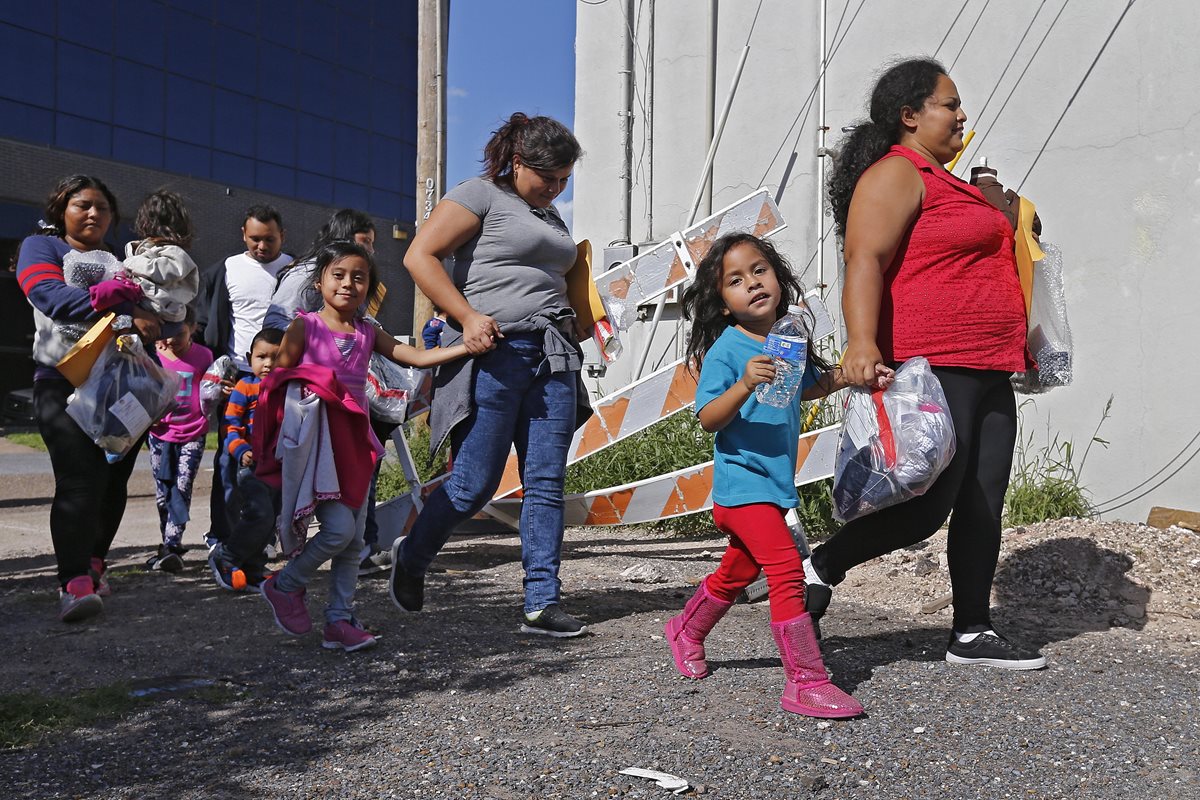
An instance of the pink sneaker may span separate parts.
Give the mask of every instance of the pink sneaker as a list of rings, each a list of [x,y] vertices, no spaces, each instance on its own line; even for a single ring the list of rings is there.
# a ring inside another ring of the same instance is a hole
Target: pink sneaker
[[[365,630],[357,620],[340,620],[326,625],[324,629],[322,647],[329,649],[341,649],[348,652],[371,648],[377,644],[377,638]]]
[[[305,589],[290,593],[279,590],[276,586],[277,574],[272,574],[261,583],[261,594],[271,607],[276,623],[284,632],[294,636],[302,636],[312,631],[312,622],[307,610],[305,599]]]
[[[94,590],[97,595],[103,598],[111,595],[111,588],[106,575],[107,568],[103,559],[96,557],[92,557],[90,564],[90,572],[93,582]]]
[[[82,575],[71,579],[60,593],[60,608],[59,617],[62,622],[73,622],[83,620],[99,614],[103,608],[103,603],[99,595],[95,592],[91,575]]]

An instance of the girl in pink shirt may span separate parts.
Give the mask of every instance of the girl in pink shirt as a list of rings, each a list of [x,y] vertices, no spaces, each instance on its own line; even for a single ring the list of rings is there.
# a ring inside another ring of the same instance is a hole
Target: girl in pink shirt
[[[158,552],[147,561],[147,569],[175,573],[183,568],[183,534],[190,517],[190,503],[195,476],[204,452],[208,422],[202,410],[199,390],[201,379],[213,360],[211,350],[191,340],[195,327],[195,311],[188,305],[180,333],[158,342],[158,356],[163,367],[178,372],[183,380],[176,407],[150,428],[149,441],[162,539]]]

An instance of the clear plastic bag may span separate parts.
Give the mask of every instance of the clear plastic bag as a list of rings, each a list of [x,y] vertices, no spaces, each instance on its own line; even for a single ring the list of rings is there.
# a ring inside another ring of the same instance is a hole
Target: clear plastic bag
[[[148,355],[137,337],[127,334],[118,337],[107,345],[98,358],[89,378],[69,397],[67,412],[86,434],[105,451],[110,464],[118,461],[131,451],[154,422],[175,407],[182,380],[177,371],[164,369]]]
[[[377,353],[373,353],[370,359],[366,387],[366,392],[371,414],[377,419],[394,424],[401,424],[406,421],[409,402],[420,387],[425,377],[425,371],[415,367],[401,366]]]
[[[214,410],[220,409],[221,414],[225,413],[223,407],[227,397],[223,390],[222,381],[236,378],[238,371],[236,365],[228,355],[221,355],[206,370],[202,378],[200,386],[200,395],[202,412],[206,418],[211,416]]]
[[[833,496],[835,519],[845,522],[924,494],[953,458],[956,445],[953,425],[943,390],[926,359],[918,357],[907,361],[897,369],[894,383],[883,392],[854,387],[849,393],[835,465]]]
[[[1027,394],[1041,393],[1058,386],[1066,386],[1072,382],[1073,342],[1067,316],[1065,292],[1063,286],[1063,265],[1061,250],[1053,244],[1041,243],[1044,258],[1034,266],[1027,341],[1030,353],[1037,362],[1037,368],[1013,376],[1013,384],[1017,391]]]

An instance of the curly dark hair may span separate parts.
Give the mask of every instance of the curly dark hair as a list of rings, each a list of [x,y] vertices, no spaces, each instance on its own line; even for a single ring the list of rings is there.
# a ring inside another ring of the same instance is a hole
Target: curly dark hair
[[[692,283],[682,295],[681,305],[684,318],[692,322],[685,355],[694,374],[699,374],[705,355],[728,326],[737,324],[737,320],[727,313],[721,293],[724,256],[733,248],[742,244],[748,244],[756,248],[771,267],[781,288],[780,302],[776,310],[776,319],[785,315],[789,305],[802,303],[803,286],[794,275],[787,259],[767,240],[750,233],[735,233],[722,236],[716,240],[698,266]],[[828,369],[828,365],[810,349],[810,359],[820,370]],[[810,331],[814,322],[811,312],[806,310]]]
[[[181,196],[174,192],[165,190],[158,190],[144,199],[135,216],[135,234],[144,239],[149,239],[161,244],[173,244],[185,249],[190,248],[193,240],[193,227],[190,216]]]
[[[934,93],[940,77],[947,74],[945,67],[937,61],[927,57],[902,61],[892,65],[878,79],[871,93],[868,119],[856,123],[852,131],[839,142],[834,168],[828,180],[828,196],[838,234],[844,235],[849,206],[856,185],[863,172],[880,158],[900,139],[901,129],[899,118],[903,107],[918,111]]]
[[[515,112],[500,128],[493,132],[484,150],[483,177],[498,183],[511,183],[513,156],[520,156],[522,163],[534,170],[551,171],[570,166],[583,157],[583,151],[577,139],[567,127],[553,118],[542,116],[529,117],[521,112]]]

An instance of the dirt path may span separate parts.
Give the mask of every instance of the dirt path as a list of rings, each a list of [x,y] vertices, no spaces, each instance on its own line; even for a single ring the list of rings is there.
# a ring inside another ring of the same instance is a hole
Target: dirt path
[[[713,676],[699,683],[675,676],[660,629],[719,558],[723,541],[608,529],[569,531],[562,572],[568,607],[589,622],[592,634],[569,642],[519,636],[520,568],[516,536],[455,537],[439,560],[423,614],[403,615],[388,602],[381,579],[361,582],[359,616],[384,637],[378,649],[348,656],[320,649],[318,635],[291,640],[274,629],[262,599],[220,592],[193,558],[180,577],[144,573],[134,568],[155,538],[151,501],[135,497],[116,549],[115,592],[99,620],[71,627],[56,622],[45,506],[5,508],[1,520],[23,530],[42,520],[42,539],[0,527],[0,639],[6,644],[0,674],[6,693],[33,691],[62,698],[95,687],[192,690],[153,692],[138,705],[75,731],[53,733],[18,750],[0,751],[0,794],[16,797],[229,798],[288,797],[506,798],[670,797],[648,781],[618,774],[627,766],[661,769],[691,781],[691,796],[730,798],[822,797],[1200,797],[1200,600],[1200,536],[1177,529],[1160,531],[1130,524],[1059,521],[1008,533],[995,596],[997,625],[1046,653],[1052,666],[1036,674],[950,666],[942,661],[950,611],[936,608],[947,587],[943,538],[862,566],[836,591],[823,648],[835,679],[868,707],[866,718],[831,725],[778,710],[782,676],[767,627],[768,605],[738,605],[709,639]],[[621,574],[634,566],[657,583],[632,583]],[[315,616],[325,593],[320,579],[309,595]]]

